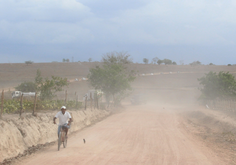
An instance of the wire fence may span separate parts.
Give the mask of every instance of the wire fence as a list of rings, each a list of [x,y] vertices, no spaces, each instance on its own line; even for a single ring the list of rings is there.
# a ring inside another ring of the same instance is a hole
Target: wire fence
[[[208,108],[217,110],[230,111],[235,113],[236,111],[236,99],[216,99],[214,100],[208,100],[206,105]]]
[[[78,93],[76,92],[73,94],[68,95],[68,91],[66,90],[64,91],[64,95],[60,95],[60,96],[53,100],[40,100],[40,98],[36,92],[34,96],[24,96],[23,92],[19,97],[13,98],[11,96],[11,91],[4,92],[4,90],[2,90],[1,99],[1,105],[0,118],[2,119],[4,113],[18,113],[21,118],[22,113],[27,112],[32,112],[32,116],[33,114],[34,116],[36,111],[45,110],[56,110],[60,109],[60,107],[64,105],[68,107],[66,108],[77,110],[84,110],[88,109],[92,110],[97,109],[106,109],[105,103],[102,102],[102,97],[98,97],[98,95],[94,95],[93,98],[90,92],[90,98],[86,97],[82,100],[79,100]]]

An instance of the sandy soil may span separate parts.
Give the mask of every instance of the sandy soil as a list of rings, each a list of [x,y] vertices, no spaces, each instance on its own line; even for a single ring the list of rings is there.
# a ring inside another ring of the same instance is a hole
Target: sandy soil
[[[236,148],[236,130],[235,119],[215,111],[199,108],[199,104],[197,100],[200,94],[198,89],[199,85],[197,79],[210,71],[228,71],[235,75],[236,66],[201,66],[197,67],[185,66],[166,66],[133,64],[129,67],[135,70],[140,74],[146,74],[137,78],[132,85],[134,90],[131,96],[137,94],[142,94],[146,96],[148,101],[148,105],[132,106],[127,104],[123,110],[98,123],[75,134],[69,137],[68,147],[58,152],[56,144],[20,160],[16,164],[25,165],[50,164],[79,164],[83,165],[96,164],[108,165],[113,164],[129,164],[186,165],[229,165],[236,164],[235,158]],[[76,78],[80,79],[87,76],[89,69],[95,65],[95,63],[48,63],[46,64],[35,64],[31,65],[19,64],[4,64],[0,65],[0,74],[2,78],[0,82],[1,88],[7,90],[25,81],[33,81],[36,74],[37,69],[41,69],[43,77],[49,77],[52,75],[68,78],[71,82],[67,89],[72,99],[76,92],[82,97],[90,88],[86,81],[73,81]],[[150,75],[150,73],[160,73],[156,75]],[[83,139],[86,139],[86,144],[83,143]]]
[[[56,144],[47,149],[33,155],[26,159],[17,162],[17,164],[24,165],[61,164],[75,164],[86,165],[101,164],[105,165],[118,164],[145,164],[149,165],[153,164],[168,165],[172,164],[187,165],[225,165],[224,161],[217,157],[218,156],[202,143],[188,135],[186,133],[182,128],[175,108],[167,107],[149,106],[146,105],[138,107],[130,106],[125,110],[110,117],[70,137],[69,136],[68,147],[57,152],[57,148]],[[86,144],[83,143],[83,139],[86,139]]]
[[[186,111],[178,116],[182,118],[181,123],[183,129],[197,141],[201,141],[204,145],[211,149],[213,152],[217,154],[217,157],[224,159],[225,164],[232,165],[236,165],[236,121],[233,112],[230,116],[229,113],[225,113],[224,111],[218,111],[204,108],[204,107],[195,106],[192,111]]]

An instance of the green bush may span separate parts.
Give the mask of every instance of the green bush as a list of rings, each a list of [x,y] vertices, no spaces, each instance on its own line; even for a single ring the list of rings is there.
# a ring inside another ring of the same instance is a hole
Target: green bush
[[[16,87],[14,88],[18,91],[27,92],[36,92],[36,88],[37,88],[36,84],[33,82],[25,82],[23,83],[22,83]]]
[[[210,72],[206,74],[202,77],[198,79],[199,83],[200,83],[201,87],[200,89],[202,93],[200,97],[201,99],[205,99],[212,100],[218,98],[222,99],[223,98],[235,98],[236,96],[236,81],[234,76],[228,72],[225,72],[227,73],[221,71],[217,74],[216,72]]]
[[[65,105],[65,104],[64,100],[38,100],[36,105],[36,109],[39,110],[60,110],[61,106]],[[4,100],[3,113],[14,113],[19,112],[20,108],[21,108],[20,104],[20,100]],[[34,108],[34,101],[27,100],[23,100],[22,107],[24,111],[32,111]],[[66,104],[67,108],[70,109],[81,109],[82,107],[82,102],[70,101],[69,100]]]

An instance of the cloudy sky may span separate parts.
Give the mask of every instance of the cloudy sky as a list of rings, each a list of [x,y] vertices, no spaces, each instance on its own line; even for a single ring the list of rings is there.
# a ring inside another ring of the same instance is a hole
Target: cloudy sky
[[[89,57],[94,61],[100,61],[102,55],[112,51],[123,52],[128,52],[132,57],[134,62],[142,62],[143,58],[147,58],[151,61],[152,58],[157,57],[161,59],[167,58],[177,62],[182,61],[186,64],[198,60],[205,64],[213,63],[219,65],[236,64],[236,0],[133,0],[0,0],[0,53],[1,59],[0,63],[23,63],[29,60],[36,62],[49,62],[56,61],[61,62],[64,57],[74,61],[88,61]]]

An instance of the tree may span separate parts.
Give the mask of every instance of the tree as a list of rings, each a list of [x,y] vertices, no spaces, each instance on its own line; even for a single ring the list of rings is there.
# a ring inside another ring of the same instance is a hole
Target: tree
[[[130,84],[135,78],[134,74],[135,75],[134,71],[130,70],[127,68],[127,64],[133,61],[129,59],[127,55],[122,54],[122,55],[118,53],[116,55],[108,53],[107,55],[103,57],[102,62],[103,60],[103,64],[100,66],[96,66],[95,68],[91,68],[88,76],[89,82],[95,89],[101,89],[105,94],[108,99],[111,95],[116,105],[120,104],[121,100],[125,98],[127,96],[127,92],[131,90],[131,86]]]
[[[189,64],[192,66],[196,66],[201,65],[201,62],[199,61],[195,61]]]
[[[163,62],[164,61],[159,59],[157,62],[159,66],[160,65],[163,63]]]
[[[68,85],[67,80],[68,79],[64,78],[52,76],[51,79],[47,78],[44,79],[43,84],[39,84],[41,85],[40,87],[40,91],[41,93],[40,98],[43,100],[47,99],[50,100],[54,98],[56,96],[55,93],[59,91],[62,91],[62,87],[66,86]]]
[[[213,63],[209,63],[209,65],[215,65]]]
[[[148,64],[149,62],[150,61],[146,58],[143,58],[143,60],[144,64]]]
[[[172,65],[176,65],[178,64],[174,61],[173,60]]]
[[[41,75],[41,71],[39,70],[37,70],[36,76],[34,82],[26,82],[22,83],[16,87],[14,88],[17,90],[24,92],[39,92],[40,94],[40,98],[43,100],[47,99],[51,100],[52,99],[56,96],[55,93],[62,90],[63,87],[68,85],[67,79],[65,78],[58,77],[54,76],[51,77],[51,79],[47,78],[43,79]]]
[[[68,85],[67,79],[65,78],[58,77],[54,76],[51,77],[51,79],[47,78],[44,79],[42,78],[40,70],[37,70],[37,73],[35,79],[35,83],[37,91],[41,93],[40,96],[41,99],[43,100],[47,99],[50,100],[54,98],[56,96],[55,93],[62,90],[63,87]]]
[[[130,60],[130,55],[126,52],[108,52],[110,53],[106,53],[102,58],[101,62],[105,63],[106,64],[111,64],[115,63],[128,64],[133,63],[132,60],[131,58]]]
[[[70,62],[70,60],[68,59],[63,58],[63,60],[61,61],[66,62]]]
[[[218,74],[214,72],[210,72],[208,73],[203,77],[198,79],[198,80],[203,87],[201,88],[200,89],[202,93],[201,97],[199,98],[206,99],[212,99],[228,97],[235,97],[236,95],[236,82],[234,77],[231,73],[230,75],[229,72],[225,73],[221,71]]]
[[[30,65],[28,64],[33,64],[33,61],[25,61],[25,64]]]
[[[89,58],[88,61],[91,62],[92,62],[92,58]]]
[[[43,85],[43,79],[41,75],[41,71],[38,69],[36,73],[35,82],[34,82],[36,86],[36,90],[37,92],[40,91],[40,87],[42,83]]]
[[[36,92],[36,84],[33,82],[25,82],[23,83],[22,83],[16,87],[15,86],[15,90],[25,92]]]
[[[151,63],[154,64],[156,64],[159,59],[158,57],[155,57],[153,58]]]
[[[168,59],[164,59],[163,62],[165,65],[171,65],[172,64],[172,60]]]

